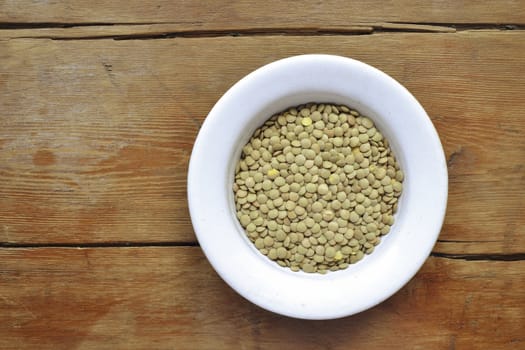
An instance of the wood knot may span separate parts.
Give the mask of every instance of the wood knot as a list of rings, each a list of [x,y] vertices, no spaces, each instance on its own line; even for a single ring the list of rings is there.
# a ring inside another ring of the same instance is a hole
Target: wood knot
[[[39,166],[46,166],[51,165],[55,163],[55,156],[51,151],[47,150],[38,150],[33,156],[33,164]]]

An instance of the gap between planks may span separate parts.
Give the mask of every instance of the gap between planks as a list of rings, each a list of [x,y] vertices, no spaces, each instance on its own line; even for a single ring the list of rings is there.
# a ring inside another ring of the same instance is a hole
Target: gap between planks
[[[478,30],[525,30],[525,26],[517,24],[489,24],[477,23],[465,24],[443,23],[415,23],[393,22],[381,22],[377,23],[358,23],[344,26],[302,27],[277,27],[244,29],[240,28],[214,29],[192,29],[178,23],[143,23],[139,24],[131,23],[118,24],[110,23],[0,23],[0,39],[30,39],[72,40],[103,39],[126,40],[137,40],[160,39],[180,37],[187,38],[234,36],[262,36],[279,35],[302,36],[325,35],[368,35],[382,33],[454,33],[459,31]]]
[[[200,245],[196,242],[169,241],[167,242],[113,242],[81,243],[64,243],[60,242],[42,243],[18,243],[0,242],[0,249],[27,249],[50,248],[75,248],[79,249],[86,248],[130,248],[153,247],[199,247]]]
[[[179,247],[201,247],[197,242],[118,242],[96,243],[21,243],[14,243],[0,242],[0,249],[28,249],[51,248],[64,248],[83,249],[106,248],[146,248]],[[499,254],[459,254],[447,253],[433,252],[429,255],[434,257],[459,260],[474,261],[520,261],[525,260],[525,253]]]

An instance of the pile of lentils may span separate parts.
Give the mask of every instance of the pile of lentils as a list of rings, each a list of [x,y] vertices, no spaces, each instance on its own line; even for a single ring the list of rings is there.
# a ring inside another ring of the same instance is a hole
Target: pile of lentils
[[[236,169],[233,187],[237,216],[248,237],[260,252],[281,266],[296,271],[324,273],[344,269],[362,259],[365,254],[371,254],[394,222],[394,215],[402,189],[403,174],[389,146],[388,142],[374,125],[373,121],[355,110],[343,105],[309,103],[288,109],[273,116],[257,129],[244,147]]]

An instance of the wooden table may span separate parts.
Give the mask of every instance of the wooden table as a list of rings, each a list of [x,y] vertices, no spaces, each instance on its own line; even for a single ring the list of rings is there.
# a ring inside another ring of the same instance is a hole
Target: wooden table
[[[525,1],[355,2],[229,1],[180,2],[168,0],[94,1],[72,0],[66,2],[36,1],[0,1],[0,349],[199,349],[525,349],[525,88]],[[407,87],[423,104],[440,134],[448,160],[450,183],[448,212],[439,241],[422,269],[399,293],[373,309],[345,319],[329,321],[307,321],[285,318],[260,309],[233,292],[213,271],[196,242],[188,214],[186,195],[187,165],[193,143],[200,126],[213,104],[234,82],[257,67],[283,57],[310,52],[344,55],[362,60],[387,72]]]

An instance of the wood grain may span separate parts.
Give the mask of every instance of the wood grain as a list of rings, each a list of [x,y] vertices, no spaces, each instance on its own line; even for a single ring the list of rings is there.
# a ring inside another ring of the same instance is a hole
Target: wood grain
[[[244,75],[261,65],[286,56],[311,52],[339,54],[360,59],[387,72],[412,91],[429,113],[441,137],[449,162],[450,188],[447,218],[436,251],[447,253],[523,253],[525,245],[525,219],[521,214],[525,208],[525,145],[522,134],[524,128],[525,90],[521,77],[525,64],[525,36],[518,31],[468,31],[451,34],[378,34],[359,36],[172,38],[164,40],[86,40],[58,41],[42,39],[14,39],[0,42],[0,241],[12,243],[195,242],[186,203],[186,171],[192,145],[201,123],[212,106],[225,90]]]
[[[394,296],[375,308],[352,317],[330,321],[303,321],[279,316],[258,308],[235,293],[212,270],[198,247],[175,248],[22,249],[0,249],[0,349],[116,349],[263,349],[279,347],[285,349],[386,349],[519,349],[525,346],[523,331],[525,327],[525,294],[523,290],[525,261],[509,262],[482,261],[476,262],[431,257],[412,281]]]
[[[452,33],[456,31],[455,27],[447,26],[395,23],[378,23],[373,23],[339,26],[325,25],[317,27],[285,28],[255,28],[231,30],[225,29],[194,29],[182,27],[177,24],[154,24],[120,25],[77,26],[69,27],[50,27],[23,29],[6,29],[0,30],[0,39],[27,38],[47,38],[55,40],[109,38],[120,40],[183,37],[207,37],[253,35],[299,35],[308,36],[315,35],[370,34],[376,31],[432,32]]]
[[[253,0],[237,1],[176,1],[166,0],[144,1],[138,0],[109,2],[100,0],[87,2],[80,0],[71,0],[66,2],[42,1],[5,1],[0,3],[0,22],[13,23],[142,23],[174,23],[182,28],[203,29],[272,28],[306,27],[330,25],[344,26],[355,23],[384,21],[390,22],[443,23],[510,23],[521,24],[525,23],[525,2],[508,0],[487,3],[473,0],[440,2],[410,1],[384,1],[376,0],[363,2],[359,1],[330,0],[326,1],[302,1],[300,5],[293,1],[257,1]]]
[[[177,1],[167,0],[67,1],[0,1],[0,349],[353,349],[525,349],[525,216],[525,117],[525,84],[525,1],[363,1],[251,1]],[[446,153],[450,178],[447,217],[433,254],[410,283],[385,302],[354,317],[322,322],[290,319],[262,310],[239,296],[217,276],[196,244],[186,205],[186,173],[192,145],[205,116],[218,98],[237,80],[259,66],[287,56],[314,52],[330,53],[357,58],[382,69],[406,86],[425,107],[438,131]]]
[[[167,24],[112,25],[61,27],[52,27],[21,29],[8,29],[0,30],[0,39],[27,38],[74,39],[90,39],[99,38],[132,39],[176,37],[206,37],[229,36],[250,35],[260,35],[299,34],[303,35],[340,34],[363,34],[372,33],[375,27],[380,29],[384,26],[388,27],[405,28],[407,25],[397,24],[384,24],[378,23],[373,25],[349,25],[342,27],[327,26],[322,28],[301,28],[297,31],[293,28],[253,29],[247,29],[235,31],[229,30],[194,30],[169,23]],[[455,28],[439,26],[409,25],[408,26],[413,31],[442,32],[454,32]]]

